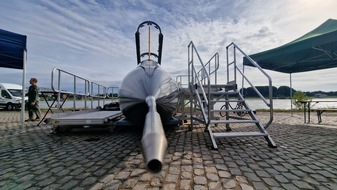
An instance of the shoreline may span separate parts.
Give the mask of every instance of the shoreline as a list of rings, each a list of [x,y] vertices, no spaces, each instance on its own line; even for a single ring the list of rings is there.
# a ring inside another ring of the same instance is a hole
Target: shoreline
[[[302,110],[281,110],[277,109],[279,110],[274,110],[273,114],[273,118],[272,125],[274,124],[293,125],[303,125],[324,126],[328,126],[337,127],[337,110],[332,112],[324,112],[321,116],[322,122],[318,124],[318,119],[317,114],[314,110],[310,114],[310,123],[304,123],[304,114]],[[265,122],[269,121],[269,111],[264,109],[257,109],[256,112],[257,117],[263,122]],[[20,111],[7,111],[4,109],[0,109],[0,113],[13,114],[17,115],[18,117],[14,120],[20,121]],[[46,113],[47,109],[48,108],[41,108],[42,116]],[[69,111],[73,110],[72,109],[72,108],[64,108],[64,110]],[[51,113],[49,112],[46,118],[50,117]],[[25,116],[27,116],[29,112],[25,111]],[[78,108],[78,110],[83,110],[79,108]],[[308,117],[308,115],[305,116]]]

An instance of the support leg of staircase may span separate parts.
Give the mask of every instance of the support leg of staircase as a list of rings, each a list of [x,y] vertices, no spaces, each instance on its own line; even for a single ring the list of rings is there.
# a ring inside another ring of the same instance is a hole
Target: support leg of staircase
[[[275,143],[272,139],[270,135],[268,133],[268,135],[264,137],[268,143],[268,146],[272,148],[277,148],[276,144]]]
[[[215,141],[215,139],[213,135],[213,133],[211,129],[207,127],[207,130],[211,140],[213,148],[213,150],[218,150],[218,147]]]

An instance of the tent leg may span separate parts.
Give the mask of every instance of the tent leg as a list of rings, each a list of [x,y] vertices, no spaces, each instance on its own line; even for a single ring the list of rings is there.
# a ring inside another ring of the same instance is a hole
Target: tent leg
[[[24,121],[25,115],[25,91],[26,75],[26,50],[24,50],[23,63],[23,70],[22,87],[22,96],[21,109],[20,120],[21,126],[21,130],[24,131],[26,130]]]
[[[293,109],[293,105],[292,92],[292,76],[290,72],[290,96],[291,110],[291,116],[293,116],[293,111],[292,113]]]

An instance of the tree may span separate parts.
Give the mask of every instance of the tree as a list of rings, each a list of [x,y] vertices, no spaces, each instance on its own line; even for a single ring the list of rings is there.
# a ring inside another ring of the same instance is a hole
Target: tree
[[[303,108],[302,107],[302,102],[309,101],[313,100],[312,99],[312,98],[306,95],[307,94],[301,91],[296,91],[293,97],[294,100],[296,100],[292,103],[299,109]]]
[[[252,87],[247,87],[249,88],[244,88],[243,91],[243,95],[246,97],[259,97],[258,95]],[[269,87],[267,86],[256,86],[256,89],[260,92],[263,97],[268,97],[269,95]],[[277,88],[273,86],[272,87],[272,91],[273,97],[277,97]],[[242,92],[242,89],[239,90]]]
[[[291,87],[285,86],[280,86],[277,91],[278,94],[277,95],[278,97],[282,97],[282,98],[286,97],[290,97],[290,90],[292,90],[292,94],[294,94],[296,91],[295,90],[290,88]]]

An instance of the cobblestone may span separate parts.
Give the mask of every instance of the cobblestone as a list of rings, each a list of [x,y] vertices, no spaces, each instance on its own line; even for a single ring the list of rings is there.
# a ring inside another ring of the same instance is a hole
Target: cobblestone
[[[247,184],[240,184],[242,190],[253,190],[255,189]]]
[[[236,187],[236,181],[233,179],[225,179],[221,182],[223,183],[223,187],[227,189],[231,189]]]
[[[206,173],[207,180],[208,179],[211,181],[218,181],[219,179],[218,175],[210,173]]]
[[[174,127],[165,129],[169,145],[162,171],[156,174],[147,171],[142,155],[142,149],[140,143],[142,130],[122,130],[111,133],[104,130],[98,130],[88,131],[79,129],[71,132],[56,134],[49,134],[51,126],[44,124],[38,126],[33,122],[26,123],[26,130],[22,131],[19,124],[19,112],[9,112],[0,110],[0,189],[89,189],[93,190],[110,189],[147,189],[151,190],[168,189],[240,189],[244,190],[259,189],[270,189],[274,190],[289,189],[323,189],[332,190],[337,189],[337,176],[336,143],[337,127],[331,127],[303,125],[282,125],[274,122],[268,129],[279,148],[274,149],[267,147],[263,138],[246,138],[218,139],[219,150],[212,150],[210,139],[203,126],[195,126],[193,131],[186,130],[182,127]],[[251,126],[239,125],[232,128],[241,131],[250,130]],[[99,139],[96,141],[84,141],[87,139]]]
[[[186,190],[191,189],[191,181],[189,180],[181,180],[180,183],[180,189],[182,190]]]
[[[194,179],[194,183],[200,185],[206,185],[207,184],[207,180],[206,177],[200,176],[196,176]]]

